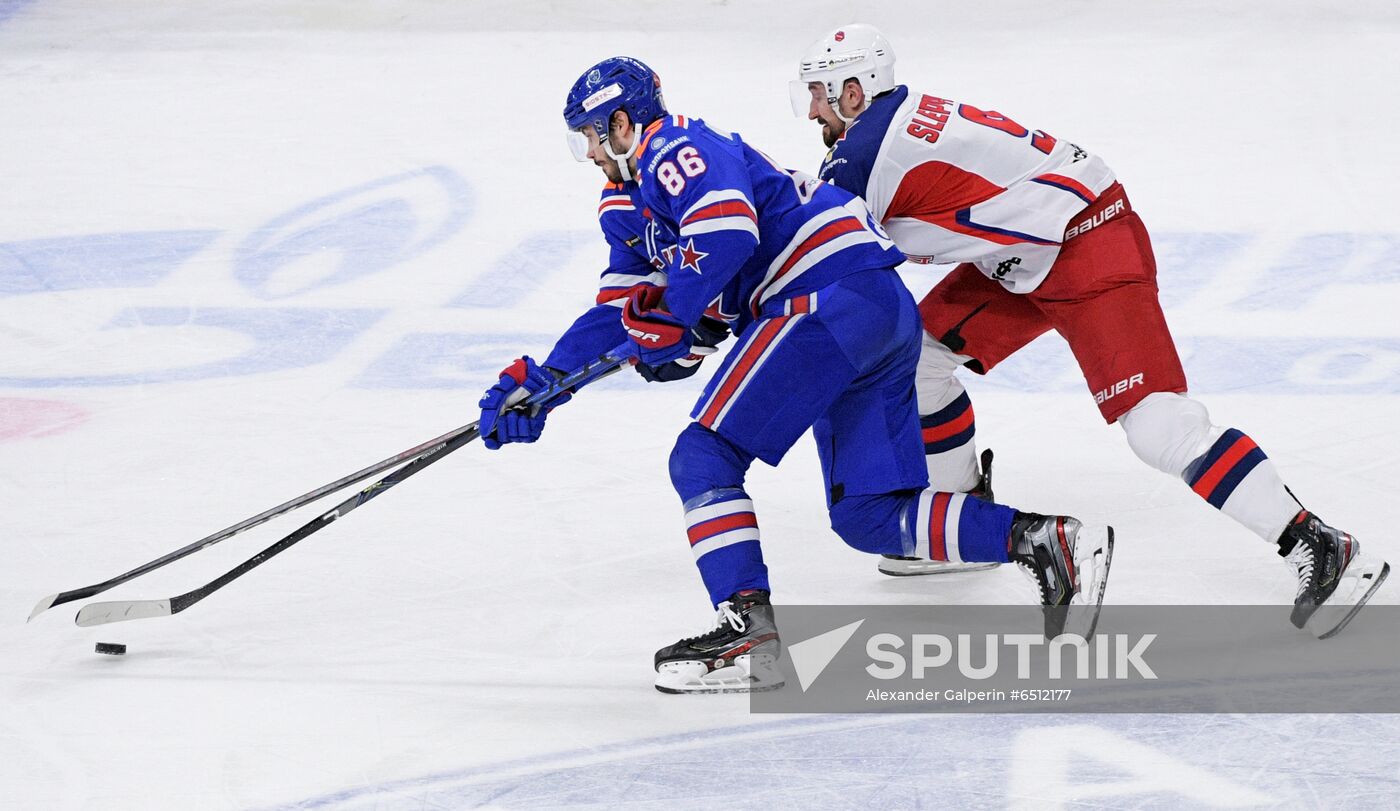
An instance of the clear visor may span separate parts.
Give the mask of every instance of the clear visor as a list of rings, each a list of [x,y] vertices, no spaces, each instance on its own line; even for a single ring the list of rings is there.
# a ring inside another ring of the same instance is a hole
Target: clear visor
[[[811,84],[818,84],[822,89],[816,92],[821,95],[824,91],[825,84],[821,82],[809,82],[805,80],[795,80],[790,82],[790,99],[793,113],[796,117],[806,119],[810,112],[814,96]]]
[[[576,161],[583,162],[589,160],[588,153],[591,147],[590,138],[586,131],[592,128],[587,126],[580,130],[566,130],[566,137],[571,153]]]

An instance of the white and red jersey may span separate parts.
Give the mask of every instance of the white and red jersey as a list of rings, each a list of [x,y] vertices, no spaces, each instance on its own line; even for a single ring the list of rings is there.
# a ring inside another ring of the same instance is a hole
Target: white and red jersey
[[[970,262],[1014,293],[1036,290],[1054,263],[1071,219],[1097,200],[1116,181],[1111,169],[1099,158],[1076,145],[1027,128],[1000,114],[926,94],[914,93],[902,86],[874,100],[847,130],[823,162],[820,177],[862,197],[909,260],[926,263]]]

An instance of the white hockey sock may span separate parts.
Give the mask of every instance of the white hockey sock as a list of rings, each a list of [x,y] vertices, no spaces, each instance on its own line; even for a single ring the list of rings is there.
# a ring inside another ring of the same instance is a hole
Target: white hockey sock
[[[931,486],[936,490],[952,492],[967,492],[979,484],[979,475],[974,438],[975,432],[975,417],[969,397],[964,392],[940,411],[919,418]]]
[[[1301,508],[1289,494],[1273,465],[1248,435],[1236,429],[1226,429],[1213,425],[1204,406],[1182,394],[1159,392],[1149,395],[1118,420],[1134,453],[1150,466],[1183,479],[1202,498],[1267,541],[1276,542],[1289,521]]]
[[[1268,541],[1276,543],[1288,523],[1302,508],[1288,493],[1273,464],[1252,439],[1237,429],[1229,429],[1220,434],[1207,451],[1187,466],[1182,475],[1183,480],[1202,498]]]
[[[916,389],[921,429],[931,487],[935,490],[949,492],[967,492],[978,485],[980,477],[976,456],[975,433],[975,418],[970,399],[961,383],[953,375],[963,360],[925,332],[916,377]]]

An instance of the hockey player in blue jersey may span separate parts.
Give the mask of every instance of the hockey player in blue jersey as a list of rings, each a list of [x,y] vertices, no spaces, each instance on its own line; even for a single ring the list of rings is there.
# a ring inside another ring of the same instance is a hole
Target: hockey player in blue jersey
[[[934,560],[1016,562],[1033,575],[1045,606],[1085,606],[1069,630],[1090,633],[1103,595],[1112,549],[1112,531],[1063,516],[1043,516],[928,488],[913,385],[921,328],[915,303],[893,270],[903,259],[857,197],[811,178],[784,170],[735,135],[716,132],[697,119],[667,114],[656,74],[636,60],[617,56],[587,70],[569,92],[564,115],[575,156],[598,165],[611,182],[599,207],[613,256],[596,305],[561,337],[543,366],[525,357],[512,364],[481,400],[480,432],[489,447],[539,438],[549,409],[527,414],[508,407],[570,367],[630,336],[646,376],[664,380],[692,372],[728,328],[738,339],[703,392],[670,457],[671,479],[685,510],[689,543],[718,618],[713,631],[666,646],[655,657],[658,690],[672,693],[763,690],[782,686],[771,665],[779,650],[754,505],[743,485],[748,468],[756,458],[774,466],[809,427],[814,434],[826,484],[831,526],[849,545],[869,553],[911,555]]]

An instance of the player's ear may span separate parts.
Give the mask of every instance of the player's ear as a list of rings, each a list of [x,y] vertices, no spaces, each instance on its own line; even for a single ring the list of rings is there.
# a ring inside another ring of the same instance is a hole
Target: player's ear
[[[620,109],[614,111],[610,118],[610,134],[613,136],[625,136],[629,134],[632,128],[631,118],[625,110]]]
[[[609,138],[615,151],[622,153],[630,151],[635,143],[638,136],[637,129],[633,124],[629,114],[623,110],[615,110],[609,120]]]
[[[866,101],[864,90],[860,83],[857,79],[852,78],[846,80],[843,85],[842,95],[848,109],[854,111],[862,111],[866,105]]]

